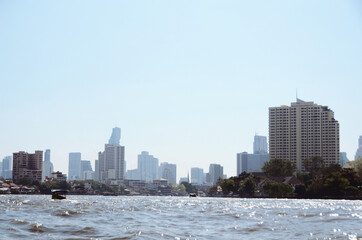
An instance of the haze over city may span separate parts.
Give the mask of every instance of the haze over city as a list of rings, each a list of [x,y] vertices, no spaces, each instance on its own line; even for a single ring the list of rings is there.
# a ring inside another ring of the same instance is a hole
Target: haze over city
[[[68,173],[68,152],[82,152],[82,159],[94,161],[109,139],[113,126],[121,127],[121,145],[125,146],[125,159],[129,170],[137,167],[137,155],[146,150],[162,162],[177,163],[177,178],[186,176],[191,167],[200,167],[207,170],[210,163],[220,163],[228,177],[236,174],[236,153],[244,151],[252,152],[254,134],[268,136],[268,108],[289,104],[295,101],[297,92],[300,99],[328,106],[333,111],[340,125],[340,152],[346,152],[350,160],[354,159],[358,138],[362,133],[360,121],[362,114],[361,90],[362,64],[362,4],[358,1],[312,1],[294,2],[272,1],[199,1],[195,2],[163,1],[154,2],[140,1],[68,1],[56,2],[42,1],[32,2],[0,1],[0,53],[1,108],[0,129],[2,140],[0,147],[0,159],[15,152],[51,149],[51,159],[55,169]]]

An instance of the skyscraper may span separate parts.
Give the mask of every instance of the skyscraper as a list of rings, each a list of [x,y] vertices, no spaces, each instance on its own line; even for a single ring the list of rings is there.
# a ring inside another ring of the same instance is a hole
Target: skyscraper
[[[88,177],[95,173],[92,170],[91,162],[87,160],[81,160],[80,168],[81,176],[80,174],[81,180],[83,180],[94,179],[92,178]]]
[[[146,151],[142,151],[141,154],[138,155],[138,168],[140,176],[140,180],[144,180],[147,182],[151,182],[158,177],[158,159],[151,155]]]
[[[12,177],[12,156],[7,156],[3,159],[2,164],[2,172],[0,172],[0,175],[5,179],[11,179]]]
[[[81,161],[81,153],[79,152],[71,152],[73,153],[69,153],[69,157],[68,174],[68,179],[71,180],[79,180],[81,179],[80,175]]]
[[[98,157],[98,172],[97,174],[100,181],[104,183],[111,184],[120,184],[124,180],[125,166],[125,146],[120,146],[120,142],[121,132],[120,128],[115,127],[112,131],[112,134],[107,145],[106,143],[104,152],[99,152]]]
[[[45,177],[51,177],[52,172],[53,174],[54,168],[53,170],[53,165],[50,160],[50,153],[51,153],[50,149],[47,149],[44,153],[43,169],[42,176],[42,181],[46,180],[45,179]]]
[[[266,154],[268,153],[267,138],[266,136],[261,136],[255,135],[254,138],[253,149],[253,153],[256,154]]]
[[[30,154],[22,151],[17,153],[13,153],[13,182],[18,183],[18,181],[25,178],[30,179],[41,182],[42,178],[42,167],[43,151],[37,151],[36,150],[34,154]]]
[[[109,144],[105,144],[105,150],[98,153],[99,173],[99,180],[104,183],[109,184],[120,184],[123,179],[124,181],[124,165],[125,147],[123,146]]]
[[[360,136],[359,139],[358,144],[358,148],[356,152],[355,159],[356,160],[360,158],[362,158],[362,136]]]
[[[159,177],[165,179],[167,179],[169,184],[173,185],[176,184],[176,164],[171,164],[166,162],[162,162],[159,167]]]
[[[121,129],[117,127],[113,128],[111,136],[109,140],[108,144],[115,145],[120,145],[121,131]]]
[[[220,177],[222,180],[223,176],[223,167],[221,165],[217,164],[210,164],[209,169],[210,181],[209,183],[213,185],[217,185],[216,184]]]
[[[326,106],[317,105],[312,102],[307,102],[297,99],[297,102],[291,104],[291,106],[269,107],[269,149],[270,159],[276,159],[289,160],[295,164],[296,171],[300,172],[306,170],[305,162],[315,157],[322,157],[326,166],[339,163],[339,125],[338,121],[334,119],[334,113]]]
[[[255,135],[254,137],[253,150],[253,154],[250,154],[246,152],[238,153],[237,154],[237,176],[243,172],[258,172],[262,171],[262,167],[263,167],[265,162],[269,161],[269,158],[267,146],[267,137],[265,136],[261,136]]]
[[[349,161],[347,157],[347,153],[345,152],[340,152],[340,159],[339,163],[341,167],[342,165],[342,167]]]
[[[204,172],[202,168],[193,167],[195,168],[191,168],[191,182],[192,184],[201,185],[204,183]]]

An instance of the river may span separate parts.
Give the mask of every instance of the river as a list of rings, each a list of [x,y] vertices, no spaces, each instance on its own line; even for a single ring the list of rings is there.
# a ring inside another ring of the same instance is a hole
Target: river
[[[213,198],[163,197],[88,196],[71,195],[65,200],[52,200],[50,195],[0,195],[0,239],[349,239],[358,240],[362,239],[362,201],[336,200],[306,200],[284,199],[247,199]]]

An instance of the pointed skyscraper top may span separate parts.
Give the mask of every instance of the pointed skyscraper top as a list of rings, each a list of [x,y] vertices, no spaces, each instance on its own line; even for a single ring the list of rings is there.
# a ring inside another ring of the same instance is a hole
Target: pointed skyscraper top
[[[121,129],[117,127],[113,128],[111,137],[110,138],[108,144],[116,145],[120,145],[121,131]]]

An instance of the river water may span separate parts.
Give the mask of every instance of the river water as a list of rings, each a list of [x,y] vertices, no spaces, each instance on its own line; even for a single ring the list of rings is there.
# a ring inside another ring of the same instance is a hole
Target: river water
[[[362,239],[362,201],[332,200],[301,200],[279,199],[244,199],[210,198],[166,197],[81,196],[68,196],[68,200],[51,200],[51,196],[33,195],[0,195],[0,239],[357,239]]]

